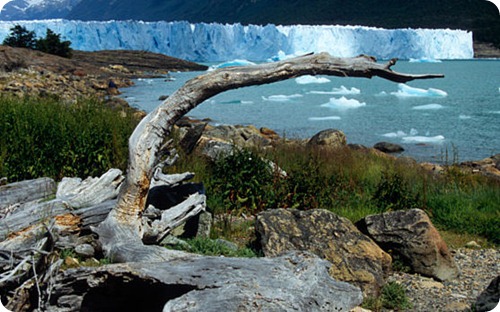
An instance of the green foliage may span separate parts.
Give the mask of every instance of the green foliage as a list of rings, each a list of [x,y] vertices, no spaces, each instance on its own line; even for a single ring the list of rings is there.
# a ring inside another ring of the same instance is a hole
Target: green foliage
[[[11,33],[4,39],[3,44],[14,47],[19,47],[32,49],[42,51],[42,52],[69,58],[72,56],[72,49],[70,48],[71,42],[69,41],[61,41],[60,34],[56,34],[50,29],[46,29],[46,36],[43,38],[35,39],[36,35],[34,31],[28,31],[24,26],[16,25],[10,29]]]
[[[217,160],[213,165],[208,183],[212,193],[217,193],[222,197],[223,211],[232,211],[242,213],[255,213],[263,210],[268,202],[272,200],[267,192],[272,184],[273,179],[272,168],[257,155],[249,151],[235,149],[233,152]]]
[[[225,244],[219,241],[206,238],[195,238],[186,240],[187,245],[181,244],[175,246],[174,249],[180,250],[184,250],[189,252],[194,253],[211,256],[241,257],[249,258],[252,257],[257,257],[257,254],[252,249],[248,248],[232,248]]]
[[[412,304],[409,302],[404,286],[396,282],[389,282],[384,285],[381,290],[381,293],[379,297],[369,297],[365,298],[363,302],[362,307],[370,310],[376,312],[387,310],[400,311],[406,310],[412,308]]]
[[[7,45],[12,47],[27,48],[34,49],[36,44],[35,36],[35,32],[29,31],[23,26],[19,25],[16,25],[10,28],[10,33],[4,40],[2,44]]]
[[[46,29],[46,38],[41,38],[36,41],[36,47],[35,45],[36,50],[42,51],[42,52],[69,58],[72,56],[72,49],[70,48],[71,42],[69,41],[61,41],[60,34],[55,33],[50,29]]]
[[[405,181],[401,175],[396,172],[385,172],[380,183],[378,184],[373,197],[374,202],[381,211],[389,211],[406,209],[419,208],[419,198],[418,194],[414,194],[409,186],[407,181]]]
[[[58,180],[65,176],[76,176],[80,177],[99,176],[111,168],[126,168],[128,153],[128,139],[136,125],[138,121],[131,116],[123,117],[119,112],[109,109],[96,99],[81,100],[77,103],[72,105],[61,104],[57,99],[18,98],[0,97],[0,176],[6,176],[10,182],[46,176]]]

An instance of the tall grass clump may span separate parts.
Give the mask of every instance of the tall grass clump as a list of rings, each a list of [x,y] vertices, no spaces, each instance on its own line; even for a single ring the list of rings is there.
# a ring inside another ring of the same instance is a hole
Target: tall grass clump
[[[130,114],[124,117],[118,112],[106,107],[103,103],[95,99],[83,99],[74,104],[69,105],[62,103],[57,98],[18,98],[3,96],[0,100],[0,176],[5,176],[10,181],[16,181],[44,176],[51,177],[58,180],[65,176],[74,176],[83,177],[100,175],[111,168],[126,168],[128,153],[128,139],[136,125],[138,121]]]

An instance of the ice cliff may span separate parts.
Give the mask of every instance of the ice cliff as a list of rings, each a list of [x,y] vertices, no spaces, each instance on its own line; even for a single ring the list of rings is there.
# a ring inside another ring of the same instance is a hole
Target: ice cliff
[[[191,24],[187,22],[95,21],[88,22],[67,20],[40,20],[30,21],[0,22],[0,41],[9,34],[9,29],[16,24],[21,24],[29,30],[34,30],[38,36],[44,36],[47,28],[62,35],[63,39],[72,41],[72,49],[91,51],[95,50],[116,49],[147,50],[197,62],[215,62],[239,59],[258,61],[305,53],[326,51],[335,56],[346,57],[367,54],[382,59],[397,57],[403,59],[468,59],[473,57],[472,33],[460,30],[440,29],[386,29],[358,26],[317,26],[295,25],[291,26],[224,24]]]

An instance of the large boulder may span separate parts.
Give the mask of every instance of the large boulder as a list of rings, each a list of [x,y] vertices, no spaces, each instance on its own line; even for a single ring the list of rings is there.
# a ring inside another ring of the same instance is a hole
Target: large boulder
[[[346,136],[342,131],[334,129],[327,129],[319,132],[312,137],[308,142],[308,146],[316,146],[331,147],[336,148],[343,147],[347,145]]]
[[[275,209],[262,212],[256,218],[256,229],[265,256],[273,257],[292,250],[298,250],[311,252],[332,263],[329,273],[333,278],[351,283],[361,288],[366,295],[377,295],[391,266],[391,258],[370,239],[361,233],[349,220],[322,209],[303,211],[292,209]]]
[[[454,279],[459,275],[459,271],[454,260],[445,243],[425,212],[419,209],[411,209],[388,212],[381,214],[368,216],[361,220],[356,224],[361,231],[368,235],[383,249],[388,252],[392,252],[393,256],[396,257],[411,268],[413,272],[435,278],[441,281],[448,281]]]

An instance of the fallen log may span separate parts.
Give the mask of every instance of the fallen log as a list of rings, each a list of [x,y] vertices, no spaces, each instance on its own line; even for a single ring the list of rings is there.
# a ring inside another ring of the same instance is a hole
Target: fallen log
[[[276,258],[247,258],[243,259],[219,257],[203,257],[185,254],[183,258],[161,262],[150,262],[115,264],[97,268],[82,268],[67,270],[59,275],[53,286],[50,299],[43,308],[49,311],[203,311],[347,311],[361,303],[362,295],[359,289],[344,282],[336,282],[327,275],[330,263],[304,252],[293,252]]]

